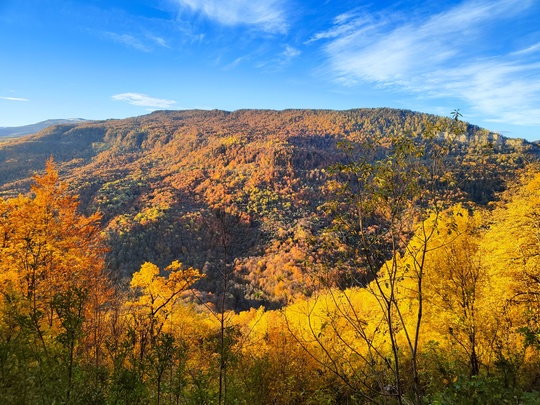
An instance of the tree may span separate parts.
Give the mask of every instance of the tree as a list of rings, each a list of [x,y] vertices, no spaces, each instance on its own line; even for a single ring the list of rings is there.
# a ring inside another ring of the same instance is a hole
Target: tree
[[[87,217],[78,213],[78,199],[69,193],[66,184],[60,182],[54,162],[49,159],[44,175],[36,175],[31,190],[33,194],[0,201],[0,300],[5,310],[13,314],[7,334],[18,330],[19,337],[24,335],[31,353],[40,368],[46,368],[55,374],[55,357],[52,352],[58,350],[52,342],[57,341],[68,346],[67,367],[67,400],[70,395],[74,366],[75,344],[98,363],[100,354],[96,341],[100,333],[98,319],[110,291],[107,277],[104,272],[104,256],[105,248],[100,232],[100,214],[96,213]],[[76,299],[71,299],[75,290],[81,292]],[[41,385],[40,389],[44,389],[43,379],[38,379]],[[88,350],[93,343],[93,350]]]
[[[444,171],[445,160],[449,152],[449,144],[438,136],[443,132],[456,133],[461,130],[457,114],[447,129],[435,124],[428,125],[425,133],[421,136],[403,134],[382,138],[378,142],[368,138],[360,146],[360,153],[354,154],[352,163],[335,166],[334,201],[325,207],[334,222],[326,236],[333,245],[348,253],[340,262],[327,263],[328,274],[333,275],[341,263],[349,267],[357,267],[353,273],[345,271],[345,285],[334,278],[325,281],[333,281],[340,289],[352,285],[364,287],[376,298],[385,332],[390,340],[391,361],[385,361],[386,354],[377,350],[372,350],[392,370],[393,380],[380,383],[382,396],[394,396],[399,404],[403,403],[404,389],[404,373],[412,376],[412,390],[416,404],[422,403],[422,390],[418,368],[419,345],[424,311],[424,277],[428,247],[438,228],[438,219],[444,207],[451,176]],[[404,279],[409,283],[410,294],[414,296],[414,322],[410,322],[405,315],[400,293]],[[348,319],[359,329],[358,337],[369,347],[375,349],[356,316]],[[340,304],[350,308],[343,308],[342,313],[354,314],[356,310],[351,307],[351,300],[345,299]],[[350,143],[349,148],[352,153],[357,146]],[[398,334],[404,336],[404,342],[398,338]],[[402,362],[410,368],[404,371]],[[431,217],[431,221],[423,221],[427,217]]]
[[[183,292],[203,276],[199,271],[191,267],[185,269],[179,261],[174,261],[164,269],[169,273],[167,277],[161,276],[159,268],[154,264],[147,262],[142,265],[140,270],[134,273],[130,285],[135,292],[135,298],[125,304],[132,320],[131,325],[134,335],[135,347],[141,374],[145,374],[145,366],[149,359],[151,368],[155,374],[157,393],[157,405],[161,400],[161,390],[163,375],[178,349],[175,339],[170,330],[166,330],[166,322],[174,312]]]
[[[440,334],[448,336],[451,342],[458,346],[458,350],[464,352],[471,377],[480,374],[480,342],[487,339],[480,339],[490,334],[490,316],[485,307],[485,300],[491,285],[488,273],[478,253],[481,237],[480,228],[483,222],[480,214],[471,215],[468,211],[461,206],[456,206],[442,217],[440,223],[440,231],[436,239],[438,248],[429,253],[426,275],[427,295],[431,310],[429,315],[431,326],[440,325]]]
[[[498,311],[497,326],[493,338],[492,349],[496,365],[505,376],[505,383],[513,385],[518,376],[518,372],[527,359],[539,361],[538,357],[540,346],[540,217],[540,174],[535,170],[524,174],[520,182],[502,196],[504,204],[498,206],[490,217],[489,228],[482,241],[480,253],[485,259],[485,267],[493,279],[491,296],[495,297],[489,305]],[[527,377],[534,381],[536,377],[531,376]]]

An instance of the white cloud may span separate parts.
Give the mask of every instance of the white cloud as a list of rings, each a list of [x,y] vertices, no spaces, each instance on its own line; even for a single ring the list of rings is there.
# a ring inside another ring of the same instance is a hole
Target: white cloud
[[[343,36],[346,36],[353,32],[360,34],[363,29],[371,30],[373,31],[382,22],[377,22],[373,16],[365,12],[357,11],[353,11],[337,16],[334,20],[334,26],[329,30],[317,33],[310,38],[306,43],[309,43],[323,39],[339,38]]]
[[[24,98],[10,97],[4,97],[0,96],[0,100],[1,99],[12,101],[17,101],[26,102],[30,100]]]
[[[248,57],[244,56],[236,58],[233,62],[232,62],[224,66],[223,70],[227,70],[226,71],[235,69],[244,61],[248,59]]]
[[[521,55],[534,53],[540,51],[540,42],[523,49],[519,50],[512,53],[512,55]]]
[[[151,50],[138,38],[128,34],[119,34],[111,32],[107,32],[103,34],[109,39],[124,46],[146,52]]]
[[[151,52],[156,46],[164,48],[169,48],[167,41],[163,38],[149,33],[136,36],[129,34],[121,34],[113,32],[103,32],[99,35],[126,47],[134,49],[145,52]]]
[[[162,108],[164,109],[169,108],[177,102],[173,100],[161,99],[151,97],[145,94],[135,93],[121,93],[123,94],[112,95],[112,100],[125,101],[132,105],[148,107],[155,108]]]
[[[151,41],[161,47],[168,48],[169,48],[169,46],[164,38],[149,34],[145,36]]]
[[[289,45],[287,45],[286,44],[285,49],[282,53],[282,56],[288,60],[298,56],[302,53],[297,49]]]
[[[277,68],[280,68],[290,63],[294,58],[298,57],[301,53],[301,51],[289,45],[285,45],[285,47],[283,51],[279,54],[277,58],[272,64],[276,65]]]
[[[192,11],[200,13],[204,15],[208,18],[216,21],[221,24],[230,26],[237,25],[249,25],[258,27],[267,32],[284,33],[287,31],[287,25],[285,17],[284,4],[284,0],[230,0],[226,1],[222,0],[175,0],[182,6],[190,8]]]
[[[445,75],[450,79],[445,82],[440,79],[437,87],[449,95],[458,95],[472,105],[479,111],[492,117],[488,121],[521,125],[540,125],[540,73],[540,63],[534,63],[518,61],[507,61],[503,58],[475,63],[459,68],[446,70],[438,75]]]
[[[500,54],[492,54],[489,46],[499,39],[491,36],[494,28],[504,31],[506,22],[517,18],[533,4],[533,0],[469,0],[445,11],[429,16],[371,15],[358,11],[336,17],[332,29],[315,34],[308,42],[324,41],[324,49],[328,57],[328,71],[337,82],[348,86],[367,82],[386,88],[396,88],[429,97],[454,97],[470,104],[470,109],[491,116],[492,120],[517,124],[540,125],[540,115],[536,106],[540,106],[540,67],[535,56],[539,48],[539,43],[533,43],[521,50],[510,49]]]

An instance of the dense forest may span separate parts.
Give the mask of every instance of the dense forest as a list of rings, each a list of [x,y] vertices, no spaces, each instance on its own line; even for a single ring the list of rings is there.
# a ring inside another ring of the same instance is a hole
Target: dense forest
[[[274,111],[162,111],[136,118],[53,126],[37,134],[0,143],[0,396],[4,403],[150,404],[463,404],[540,404],[540,284],[538,219],[540,195],[539,146],[522,140],[508,139],[460,121],[458,111],[451,119],[389,108],[342,111],[300,110]]]
[[[333,165],[355,162],[366,155],[367,142],[379,145],[378,156],[372,155],[372,159],[381,159],[391,138],[404,134],[418,139],[424,132],[435,131],[451,146],[443,164],[456,180],[450,200],[488,205],[517,172],[539,156],[539,146],[520,140],[507,139],[474,126],[466,125],[456,134],[449,133],[450,119],[401,110],[383,109],[360,109],[347,111],[298,110],[277,111],[243,110],[234,112],[216,111],[163,111],[136,118],[54,126],[38,134],[0,145],[0,196],[9,197],[28,192],[32,175],[43,170],[46,161],[52,156],[62,177],[72,193],[79,196],[81,212],[86,216],[99,211],[109,250],[106,257],[107,267],[116,278],[125,282],[146,260],[164,268],[175,259],[199,269],[209,276],[197,283],[196,288],[209,293],[217,300],[222,288],[216,281],[223,266],[230,270],[228,306],[238,310],[262,305],[276,309],[294,298],[308,293],[304,282],[305,258],[323,247],[311,246],[333,221],[322,207],[334,197],[331,187]]]

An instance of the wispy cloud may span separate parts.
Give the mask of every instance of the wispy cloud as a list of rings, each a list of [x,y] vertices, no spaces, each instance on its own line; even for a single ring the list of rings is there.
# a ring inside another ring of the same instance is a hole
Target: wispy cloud
[[[296,58],[301,54],[300,50],[287,44],[282,52],[278,55],[276,59],[270,62],[270,65],[276,69],[280,69],[289,64],[292,60]]]
[[[534,53],[540,51],[540,42],[533,45],[526,47],[528,48],[518,50],[512,53],[512,55],[522,55]]]
[[[439,88],[450,96],[456,94],[468,102],[479,111],[490,116],[486,121],[505,123],[513,123],[519,125],[540,125],[540,63],[533,63],[525,61],[509,61],[504,58],[496,58],[488,61],[481,61],[453,69],[448,69],[438,74]],[[443,74],[448,76],[446,81],[442,80]],[[436,81],[432,84],[436,85]]]
[[[0,96],[0,99],[11,101],[28,102],[29,100],[25,98],[12,97],[8,97]]]
[[[112,98],[113,100],[124,101],[129,103],[133,105],[146,107],[157,108],[169,108],[177,102],[173,100],[155,98],[145,94],[137,93],[123,93],[121,94],[113,95]]]
[[[288,44],[283,46],[283,50],[275,55],[271,58],[267,59],[260,59],[253,65],[257,68],[267,72],[275,72],[283,70],[287,65],[291,63],[293,59],[297,58],[301,54],[300,50]]]
[[[301,51],[289,45],[286,45],[284,50],[281,55],[286,61],[288,61],[300,55],[301,53]]]
[[[155,35],[149,34],[142,34],[138,36],[133,35],[129,34],[123,34],[112,32],[105,32],[101,35],[109,40],[124,46],[130,48],[145,52],[150,52],[157,47],[169,48],[167,41],[163,38]]]
[[[121,45],[141,51],[145,52],[149,52],[150,48],[141,41],[141,39],[129,34],[120,34],[112,32],[107,32],[103,34],[107,38]]]
[[[239,25],[248,25],[257,27],[267,32],[280,33],[285,33],[288,27],[287,25],[284,6],[284,0],[231,0],[227,1],[219,0],[176,0],[182,7],[187,7],[193,11],[204,15],[208,18],[216,21],[221,24],[230,26]]]
[[[247,56],[243,56],[235,59],[235,60],[223,67],[223,70],[227,71],[236,69],[241,63],[249,59]]]
[[[503,121],[516,124],[540,124],[539,106],[540,102],[540,62],[538,55],[540,48],[539,43],[533,43],[520,49],[507,49],[502,53],[494,53],[494,45],[500,38],[492,36],[495,29],[505,30],[504,24],[516,18],[535,2],[531,0],[469,0],[437,14],[412,17],[394,14],[384,15],[371,15],[362,10],[355,10],[337,17],[330,29],[313,35],[308,43],[323,41],[328,60],[329,73],[339,82],[348,86],[368,82],[384,88],[395,88],[428,97],[453,97],[470,104],[471,109],[491,116],[493,121]]]
[[[149,34],[145,36],[151,41],[157,45],[164,48],[169,48],[169,46],[167,42],[164,38],[157,36]]]

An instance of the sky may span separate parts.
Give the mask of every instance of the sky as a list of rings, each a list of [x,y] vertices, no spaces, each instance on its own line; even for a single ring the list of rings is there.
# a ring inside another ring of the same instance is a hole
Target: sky
[[[448,116],[457,108],[466,121],[506,136],[531,140],[540,140],[540,0],[402,0],[152,0],[0,0],[0,127],[28,125],[48,119],[71,118],[97,119],[124,118],[166,109],[221,109],[230,111],[247,108],[277,109],[308,108],[344,110],[355,108],[390,107]]]

